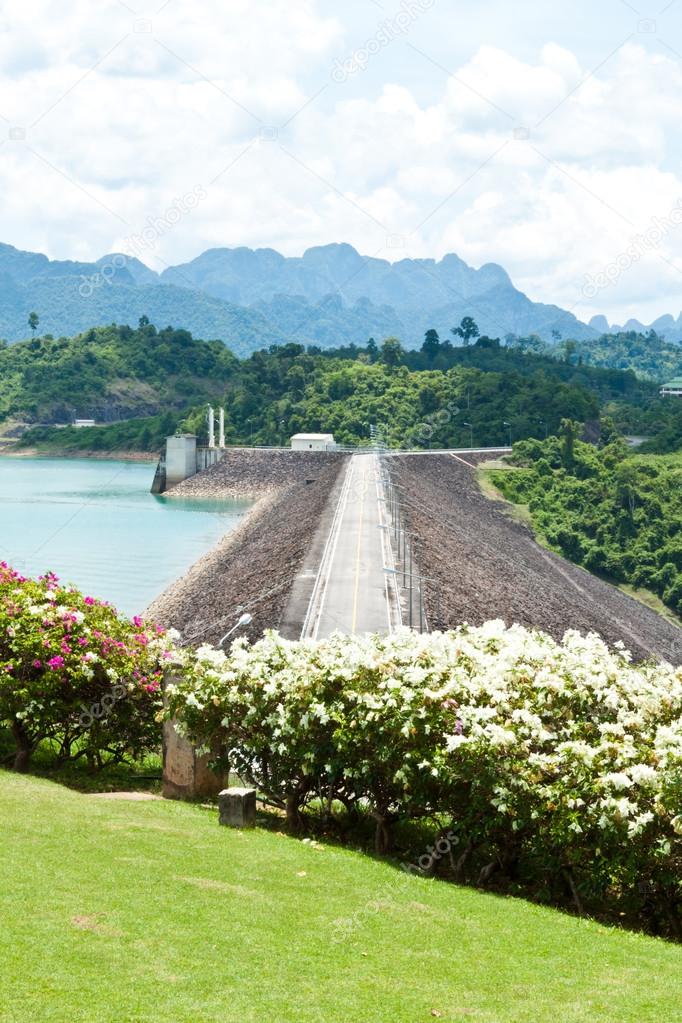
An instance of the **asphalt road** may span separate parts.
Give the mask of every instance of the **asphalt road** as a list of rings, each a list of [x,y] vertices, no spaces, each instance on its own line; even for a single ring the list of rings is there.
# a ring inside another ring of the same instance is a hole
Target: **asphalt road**
[[[323,557],[303,632],[304,636],[323,638],[338,630],[348,634],[371,632],[386,634],[395,627],[398,613],[394,584],[391,576],[385,573],[384,567],[392,564],[387,534],[381,527],[386,517],[378,459],[374,453],[360,453],[351,458]]]

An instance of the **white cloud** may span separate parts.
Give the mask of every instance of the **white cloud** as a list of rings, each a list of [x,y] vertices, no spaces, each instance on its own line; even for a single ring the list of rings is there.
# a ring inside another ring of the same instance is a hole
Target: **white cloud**
[[[664,260],[674,261],[682,231],[673,232],[610,287],[589,301],[581,291],[584,275],[606,267],[656,215],[662,216],[682,198],[677,119],[682,82],[682,64],[665,51],[627,43],[592,75],[569,49],[550,41],[532,59],[485,44],[431,88],[427,99],[402,83],[400,69],[405,60],[429,63],[398,40],[390,44],[383,85],[358,71],[351,86],[332,81],[332,60],[348,48],[342,13],[330,18],[314,0],[210,0],[199,10],[187,0],[174,0],[159,14],[138,0],[135,13],[110,0],[96,18],[83,0],[58,8],[55,0],[7,1],[0,19],[0,136],[0,214],[3,240],[62,258],[94,258],[119,247],[198,184],[208,197],[159,238],[155,249],[138,254],[156,267],[191,258],[210,245],[268,245],[293,254],[312,244],[345,239],[367,254],[437,256],[453,250],[472,263],[502,262],[516,283],[536,299],[566,305],[584,317],[600,310],[622,318],[642,308],[677,311],[680,274]],[[27,130],[26,140],[9,140],[10,125]],[[394,252],[396,235],[405,247]]]

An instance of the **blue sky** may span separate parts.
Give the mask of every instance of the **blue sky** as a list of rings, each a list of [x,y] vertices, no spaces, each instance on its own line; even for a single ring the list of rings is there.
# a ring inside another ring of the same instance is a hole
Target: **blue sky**
[[[682,177],[679,116],[682,97],[682,1],[586,3],[417,0],[217,0],[103,0],[96,12],[83,0],[64,6],[52,0],[5,0],[0,15],[0,239],[59,258],[94,258],[122,250],[159,269],[220,245],[272,246],[290,255],[329,241],[349,241],[365,254],[388,258],[439,257],[452,250],[475,266],[498,261],[533,299],[563,305],[584,319],[601,312],[617,323],[635,315],[646,321],[682,309]]]

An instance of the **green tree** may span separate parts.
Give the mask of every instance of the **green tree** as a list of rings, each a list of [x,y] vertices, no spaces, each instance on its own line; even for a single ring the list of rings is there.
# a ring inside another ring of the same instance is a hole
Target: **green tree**
[[[562,442],[562,464],[565,470],[569,473],[573,473],[575,462],[575,442],[580,430],[580,424],[568,418],[561,419],[559,434]]]
[[[453,335],[462,339],[465,346],[469,345],[470,341],[480,336],[480,332],[476,323],[472,317],[466,315],[462,320],[459,326],[451,329]]]
[[[381,351],[381,362],[391,370],[395,369],[402,361],[405,353],[401,343],[396,337],[389,337],[382,342]]]
[[[565,355],[565,359],[568,364],[572,363],[573,357],[575,354],[577,347],[576,341],[571,340],[565,340],[563,347]]]
[[[39,324],[39,317],[37,312],[33,311],[29,313],[28,320],[28,324],[31,330],[34,336]]]
[[[432,363],[441,350],[441,344],[438,332],[434,329],[428,329],[425,334],[425,339],[421,348],[422,353],[428,358]]]

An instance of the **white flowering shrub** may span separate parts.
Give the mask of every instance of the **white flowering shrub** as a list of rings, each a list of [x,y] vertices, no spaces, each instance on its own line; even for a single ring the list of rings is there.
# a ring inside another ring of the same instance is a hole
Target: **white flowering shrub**
[[[322,642],[290,642],[271,632],[252,646],[237,640],[228,655],[203,646],[191,658],[184,677],[170,690],[169,709],[192,740],[223,751],[222,761],[287,808],[292,824],[309,801],[369,811],[376,819],[378,848],[386,848],[392,822],[430,816],[454,833],[457,847],[451,861],[461,878],[480,879],[496,874],[554,900],[569,897],[579,906],[609,901],[659,916],[667,932],[678,928],[682,878],[682,671],[665,664],[633,665],[625,649],[610,650],[597,636],[567,632],[561,644],[542,633],[498,622],[421,636],[406,630],[388,637],[336,635]]]

